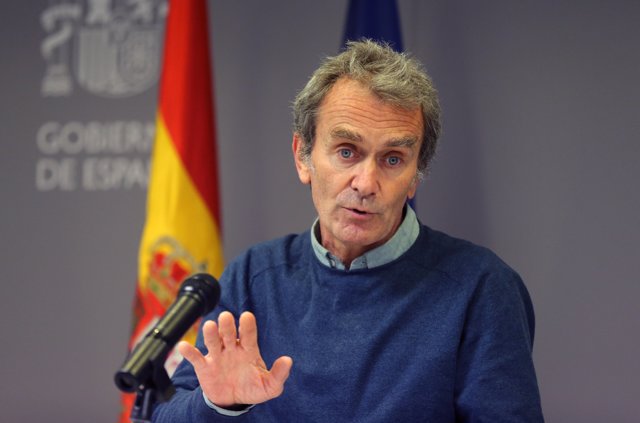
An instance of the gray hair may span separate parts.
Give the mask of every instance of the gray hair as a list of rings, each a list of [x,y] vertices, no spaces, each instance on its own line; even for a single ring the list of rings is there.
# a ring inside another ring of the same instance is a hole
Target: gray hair
[[[338,79],[345,77],[359,82],[365,85],[382,100],[409,111],[419,106],[423,115],[423,138],[418,159],[418,171],[419,177],[425,172],[435,153],[438,139],[441,133],[440,108],[436,89],[420,63],[405,53],[397,53],[387,44],[380,44],[371,40],[364,39],[356,42],[349,42],[345,50],[336,56],[328,57],[314,73],[306,85],[296,96],[293,106],[294,123],[292,129],[302,137],[301,159],[308,163],[315,140],[316,122],[319,108],[325,96]]]

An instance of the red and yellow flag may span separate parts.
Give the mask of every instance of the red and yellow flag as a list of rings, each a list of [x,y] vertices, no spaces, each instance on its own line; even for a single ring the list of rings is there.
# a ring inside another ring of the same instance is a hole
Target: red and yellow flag
[[[138,281],[135,300],[133,330],[129,346],[130,350],[150,329],[174,300],[181,282],[192,273],[207,272],[219,277],[223,269],[219,196],[211,66],[209,56],[206,0],[171,1],[166,24],[165,41],[155,138],[148,192],[146,221],[139,250]],[[128,423],[134,394],[124,394],[120,423]],[[177,352],[172,352],[166,364],[167,370],[171,375],[180,359]],[[197,330],[196,324],[184,337],[194,343]]]

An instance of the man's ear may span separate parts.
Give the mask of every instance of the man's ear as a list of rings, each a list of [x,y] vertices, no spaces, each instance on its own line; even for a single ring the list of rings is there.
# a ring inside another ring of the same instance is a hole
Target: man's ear
[[[407,199],[412,200],[415,196],[420,180],[418,176],[415,176],[412,181],[407,194]]]
[[[304,141],[299,133],[293,133],[292,149],[297,172],[300,180],[304,184],[310,184],[311,180],[310,175],[310,169],[308,164],[301,156],[301,152]]]

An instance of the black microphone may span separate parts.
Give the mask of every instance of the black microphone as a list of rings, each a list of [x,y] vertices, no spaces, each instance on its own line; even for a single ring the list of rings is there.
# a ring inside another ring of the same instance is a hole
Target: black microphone
[[[126,392],[133,392],[140,387],[149,384],[153,384],[154,373],[156,369],[163,365],[169,352],[182,337],[198,318],[208,313],[215,308],[220,298],[220,286],[216,279],[209,274],[201,273],[189,277],[182,284],[176,300],[169,308],[153,329],[149,331],[128,357],[123,365],[115,375],[115,383],[120,390]]]

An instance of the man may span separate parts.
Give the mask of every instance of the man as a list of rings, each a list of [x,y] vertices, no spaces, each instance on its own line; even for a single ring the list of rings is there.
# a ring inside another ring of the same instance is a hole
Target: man
[[[185,359],[173,377],[178,393],[154,411],[154,422],[212,422],[233,420],[263,422],[543,422],[531,352],[533,337],[533,311],[529,296],[518,275],[488,250],[448,236],[420,224],[406,201],[414,196],[419,181],[433,155],[440,130],[438,99],[430,80],[415,60],[370,41],[351,43],[343,53],[324,62],[297,97],[294,106],[293,154],[300,182],[310,185],[312,198],[319,217],[310,231],[254,246],[228,266],[220,281],[223,293],[219,307],[207,317],[196,345],[178,344]],[[264,361],[273,364],[269,371]],[[234,316],[239,316],[238,330]]]

